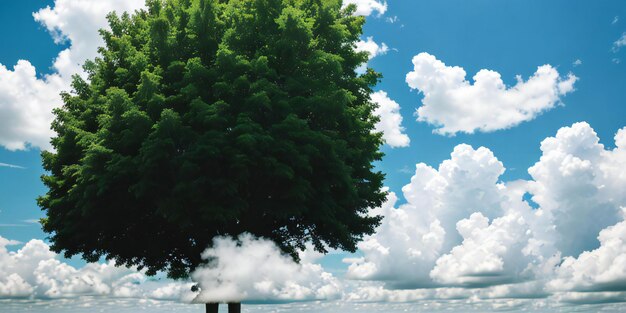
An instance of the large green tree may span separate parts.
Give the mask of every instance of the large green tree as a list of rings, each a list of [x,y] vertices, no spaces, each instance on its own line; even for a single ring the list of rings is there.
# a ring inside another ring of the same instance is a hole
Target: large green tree
[[[200,255],[218,234],[235,237],[245,232],[273,240],[282,250],[297,259],[297,251],[310,241],[318,251],[325,252],[328,247],[354,251],[361,237],[374,231],[381,218],[368,215],[368,208],[379,206],[385,197],[382,187],[383,174],[374,170],[372,163],[381,158],[381,134],[372,132],[376,121],[370,95],[380,75],[371,70],[359,76],[354,69],[367,60],[366,52],[354,52],[365,18],[353,16],[354,6],[341,10],[341,0],[148,0],[146,9],[131,15],[109,15],[110,31],[100,31],[107,46],[100,48],[100,57],[86,63],[87,81],[75,76],[72,92],[63,94],[64,106],[56,111],[54,151],[43,152],[44,182],[49,189],[38,201],[47,215],[42,227],[49,233],[53,250],[67,256],[80,255],[89,262],[105,257],[120,265],[144,267],[149,275],[164,271],[174,278],[185,277],[202,262]]]

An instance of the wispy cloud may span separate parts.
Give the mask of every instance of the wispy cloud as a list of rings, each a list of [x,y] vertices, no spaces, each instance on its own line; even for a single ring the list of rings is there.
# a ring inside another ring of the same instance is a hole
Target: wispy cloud
[[[21,166],[5,163],[0,162],[0,167],[4,167],[18,169],[24,169],[26,168]]]
[[[626,33],[623,33],[621,37],[614,42],[613,47],[613,52],[617,52],[619,51],[621,47],[626,46]]]
[[[611,24],[613,25],[616,24],[619,20],[619,16],[615,16]]]

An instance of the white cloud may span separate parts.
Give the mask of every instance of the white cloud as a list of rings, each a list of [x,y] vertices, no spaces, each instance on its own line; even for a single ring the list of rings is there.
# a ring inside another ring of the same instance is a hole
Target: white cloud
[[[600,247],[591,251],[585,251],[577,257],[566,257],[561,265],[557,268],[557,277],[548,284],[549,287],[557,291],[562,290],[584,292],[605,292],[626,291],[626,221],[622,221],[612,226],[603,229],[599,234]]]
[[[620,130],[615,137],[617,147],[612,150],[606,150],[588,123],[577,123],[569,127],[560,128],[555,137],[546,138],[541,144],[542,155],[539,161],[528,170],[533,179],[530,183],[530,190],[533,195],[532,200],[540,205],[556,231],[556,238],[550,239],[565,256],[576,256],[586,250],[590,250],[598,246],[598,242],[595,238],[602,229],[619,221],[620,217],[620,207],[626,205],[626,194],[622,191],[626,189],[626,144],[624,140],[626,133],[624,129]]]
[[[582,65],[583,62],[581,61],[583,60],[577,59],[573,62],[573,66],[576,67]]]
[[[383,91],[377,91],[371,95],[371,100],[379,106],[373,113],[381,119],[376,125],[376,131],[383,133],[383,138],[388,145],[392,147],[407,147],[410,143],[410,139],[404,132],[404,127],[402,127],[402,117],[400,113],[400,105],[396,102],[388,97],[387,93]]]
[[[371,60],[377,56],[386,54],[389,50],[388,46],[384,43],[380,44],[380,45],[373,40],[373,37],[367,37],[365,41],[360,39],[356,44],[355,50],[358,52],[367,52],[369,57],[368,61]],[[355,71],[360,74],[366,73],[367,67],[367,62],[359,66]]]
[[[387,53],[389,49],[385,42],[380,45],[375,42],[372,37],[367,37],[365,41],[361,40],[356,43],[356,51],[366,51],[369,55],[369,60],[379,55],[383,55]]]
[[[343,7],[346,7],[347,5],[354,4],[356,5],[356,10],[355,15],[365,16],[369,16],[375,11],[377,11],[379,16],[385,13],[387,9],[387,2],[378,0],[343,0]]]
[[[145,6],[145,0],[116,0],[102,1],[80,0],[55,0],[54,6],[45,8],[33,13],[34,19],[42,24],[51,34],[56,43],[71,42],[71,46],[60,53],[53,64],[61,77],[67,78],[76,73],[82,73],[82,65],[86,59],[94,59],[97,55],[97,48],[103,46],[104,42],[98,32],[99,29],[108,28],[106,16],[110,11],[123,12],[132,12]]]
[[[318,264],[311,263],[311,255],[306,256],[301,264],[295,263],[289,256],[283,255],[278,247],[270,241],[255,238],[250,235],[244,234],[236,241],[229,238],[219,237],[214,239],[213,247],[206,250],[202,255],[203,259],[210,260],[209,264],[194,271],[191,276],[193,280],[197,282],[201,290],[194,301],[202,303],[213,302],[236,302],[245,300],[266,301],[293,301],[334,299],[341,297],[341,287],[338,280],[328,273]]]
[[[107,27],[106,14],[112,11],[131,11],[144,6],[144,0],[89,1],[85,0],[56,0],[53,8],[47,7],[33,14],[34,18],[49,30],[56,43],[71,42],[71,46],[59,53],[53,64],[54,73],[37,78],[36,70],[27,60],[20,60],[11,71],[4,65],[0,64],[0,135],[0,145],[10,150],[22,150],[31,148],[50,149],[49,139],[53,134],[49,127],[53,119],[52,109],[62,105],[60,92],[70,90],[71,75],[78,73],[84,75],[81,67],[85,60],[94,58],[97,54],[97,48],[104,44],[98,33],[99,29]]]
[[[521,215],[513,213],[496,219],[489,225],[489,219],[479,213],[474,213],[468,218],[457,222],[457,230],[463,237],[462,244],[453,248],[449,253],[440,257],[430,274],[431,278],[443,284],[476,287],[483,287],[487,285],[517,282],[519,278],[509,274],[519,274],[525,268],[529,261],[522,251],[531,237],[531,233],[527,231],[530,227]]]
[[[614,42],[613,47],[613,51],[616,52],[620,50],[622,48],[620,47],[626,46],[626,33],[623,33],[621,37]]]
[[[23,150],[30,146],[46,149],[50,148],[49,140],[53,134],[50,125],[53,119],[52,109],[61,105],[60,91],[67,88],[67,82],[57,75],[49,75],[38,79],[35,69],[28,61],[20,60],[12,71],[0,64],[0,145],[10,150]]]
[[[145,279],[144,275],[131,269],[116,267],[111,263],[103,264],[89,264],[81,268],[76,268],[58,260],[56,254],[50,251],[48,246],[40,240],[31,240],[16,252],[9,252],[6,246],[17,245],[17,242],[0,237],[0,298],[37,298],[41,299],[62,298],[70,298],[88,295],[103,295],[111,297],[139,297],[143,295],[140,285]]]
[[[168,300],[173,301],[182,300],[182,302],[191,302],[195,298],[196,294],[190,292],[191,288],[196,284],[192,283],[185,283],[171,282],[154,290],[149,294],[151,299],[164,300]]]
[[[504,84],[499,73],[490,70],[482,69],[473,78],[473,84],[466,79],[466,70],[457,66],[448,66],[429,53],[420,53],[413,58],[414,69],[406,75],[406,81],[410,88],[420,91],[424,96],[421,107],[417,110],[418,120],[440,127],[433,132],[445,135],[453,135],[458,132],[471,133],[476,131],[490,132],[515,126],[522,122],[531,120],[543,112],[551,109],[559,103],[562,96],[573,91],[577,77],[570,73],[566,78],[561,78],[556,69],[549,65],[540,66],[534,74],[526,81],[517,75],[517,83],[513,86],[509,87]]]
[[[399,21],[399,20],[398,16],[394,16],[392,17],[387,17],[386,20],[385,18],[386,22],[393,24]]]
[[[541,145],[542,157],[529,171],[533,180],[502,182],[498,180],[505,170],[502,163],[486,148],[475,149],[467,145],[456,146],[449,159],[442,162],[437,169],[419,163],[410,183],[401,188],[407,203],[396,206],[397,196],[392,192],[386,203],[371,213],[385,216],[376,234],[366,238],[359,246],[363,256],[344,259],[349,265],[347,276],[352,279],[378,281],[384,284],[359,286],[347,297],[360,300],[413,301],[420,299],[443,299],[442,295],[471,299],[535,298],[548,297],[552,300],[573,303],[614,301],[617,296],[606,292],[626,292],[626,270],[621,258],[626,259],[626,222],[621,222],[621,208],[626,206],[626,128],[619,130],[615,137],[616,148],[607,151],[588,123],[577,123],[559,130],[555,137],[546,138]],[[534,208],[522,199],[528,192],[539,208]],[[595,297],[580,296],[576,292],[598,291]]]
[[[287,301],[328,300],[341,298],[343,290],[339,280],[325,271],[316,262],[322,255],[308,250],[301,254],[301,264],[296,263],[288,256],[283,255],[274,243],[270,241],[253,238],[249,235],[242,235],[238,242],[224,238],[214,238],[215,246],[205,251],[203,255],[205,259],[212,259],[209,264],[196,270],[192,276],[201,289],[200,294],[190,291],[195,282],[189,281],[174,281],[167,279],[148,279],[144,273],[132,268],[116,267],[113,262],[103,263],[90,263],[80,267],[74,267],[62,261],[43,241],[34,239],[28,242],[20,249],[11,253],[7,247],[20,243],[0,237],[0,299],[74,299],[87,296],[110,298],[130,298],[174,301],[186,303],[195,302],[231,301],[248,300],[289,302]]]
[[[459,145],[454,150],[449,160],[443,161],[437,170],[421,163],[416,166],[415,175],[411,178],[411,182],[401,189],[407,202],[395,209],[396,195],[391,193],[386,203],[371,213],[386,216],[376,234],[365,239],[359,246],[365,257],[349,266],[348,277],[357,279],[374,280],[384,280],[392,287],[433,287],[439,284],[430,278],[430,273],[438,258],[462,242],[462,238],[455,230],[457,222],[475,212],[482,212],[487,216],[492,218],[502,215],[504,211],[505,196],[507,191],[504,185],[498,183],[498,178],[504,171],[503,165],[494,156],[492,152],[485,148],[474,149],[467,145]]]
[[[0,161],[0,167],[4,167],[18,169],[25,169],[25,167],[20,166],[12,164],[5,163],[1,163]]]
[[[613,25],[617,23],[618,21],[619,23],[619,16],[615,16],[611,23]]]

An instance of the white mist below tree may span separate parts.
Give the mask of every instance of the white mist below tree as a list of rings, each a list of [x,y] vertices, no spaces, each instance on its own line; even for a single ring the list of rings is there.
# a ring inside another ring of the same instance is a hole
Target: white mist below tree
[[[201,303],[255,301],[273,302],[335,299],[341,297],[341,287],[338,280],[331,274],[324,271],[320,265],[312,263],[314,257],[303,255],[301,264],[295,263],[290,256],[284,255],[274,243],[268,240],[255,238],[248,234],[243,234],[236,240],[225,237],[214,238],[213,247],[207,249],[202,255],[203,259],[207,260],[208,264],[195,270],[190,277],[199,284],[200,292],[193,302]]]

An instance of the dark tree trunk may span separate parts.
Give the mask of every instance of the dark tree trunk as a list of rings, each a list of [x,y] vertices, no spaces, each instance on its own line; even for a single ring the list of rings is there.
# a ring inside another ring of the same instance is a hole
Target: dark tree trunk
[[[219,304],[217,303],[207,303],[206,306],[206,313],[218,313]]]
[[[228,303],[228,312],[231,313],[241,313],[241,303]]]

